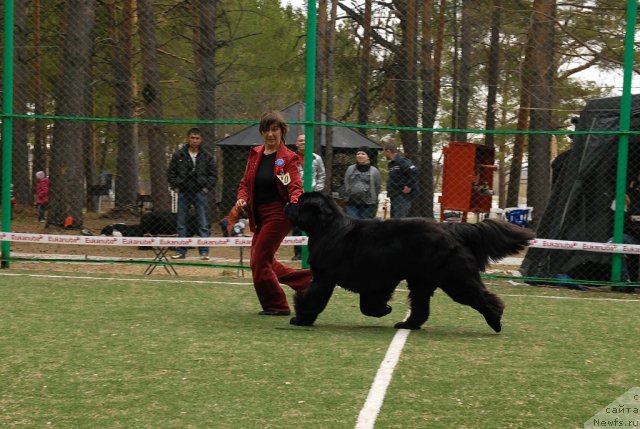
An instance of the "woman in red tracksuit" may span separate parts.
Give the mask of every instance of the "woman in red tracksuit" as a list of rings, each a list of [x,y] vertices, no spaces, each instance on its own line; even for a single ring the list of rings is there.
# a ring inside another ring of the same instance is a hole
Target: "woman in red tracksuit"
[[[248,207],[250,229],[253,233],[250,262],[255,290],[263,310],[258,313],[261,315],[286,316],[290,314],[290,309],[284,292],[280,286],[281,282],[296,290],[306,289],[311,281],[311,270],[298,270],[285,266],[275,259],[275,254],[281,243],[292,227],[290,221],[285,217],[284,208],[287,203],[296,203],[303,191],[297,166],[298,162],[297,154],[286,148],[284,138],[289,128],[279,112],[267,112],[262,116],[259,126],[259,130],[264,140],[264,144],[251,149],[245,171],[239,185],[236,206],[240,208]]]

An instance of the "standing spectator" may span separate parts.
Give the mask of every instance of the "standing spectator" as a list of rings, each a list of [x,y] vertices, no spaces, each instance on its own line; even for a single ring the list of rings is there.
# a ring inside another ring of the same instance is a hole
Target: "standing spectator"
[[[324,163],[320,155],[313,153],[312,172],[312,185],[311,190],[320,192],[324,190],[326,176]],[[297,154],[299,158],[298,168],[301,180],[304,180],[305,134],[300,134],[296,141]],[[295,245],[294,248],[294,255],[292,260],[301,260],[302,250],[302,246]],[[301,230],[294,227],[291,233],[295,236],[301,234]]]
[[[320,155],[313,153],[312,172],[312,185],[311,190],[320,192],[324,190],[325,186],[325,180],[326,176],[324,163]],[[304,180],[304,168],[305,138],[305,134],[300,134],[297,138],[296,143],[297,153],[299,160],[298,168],[301,180]]]
[[[417,184],[417,169],[409,159],[400,154],[396,145],[392,144],[385,144],[384,149],[384,156],[389,160],[388,169],[387,193],[390,199],[391,205],[391,218],[396,218],[407,217],[411,207],[411,202],[412,194],[416,188]]]
[[[203,237],[208,237],[210,228],[208,217],[208,193],[214,191],[216,183],[216,168],[213,156],[201,147],[202,141],[201,131],[197,128],[190,128],[187,133],[187,143],[173,154],[167,173],[169,185],[178,195],[177,224],[177,235],[182,238],[187,236],[189,212],[191,206],[195,207],[198,225],[198,236]],[[178,246],[176,254],[171,256],[172,259],[185,259],[188,248]],[[198,247],[201,260],[209,260],[209,247]]]
[[[346,171],[344,181],[345,192],[347,204],[346,207],[346,214],[354,218],[361,219],[371,219],[375,217],[378,205],[378,198],[381,188],[381,176],[379,170],[370,164],[368,148],[364,147],[360,147],[356,153],[356,163],[349,166]]]
[[[285,284],[297,291],[307,288],[311,280],[311,270],[296,270],[286,266],[276,260],[275,255],[282,241],[293,226],[283,213],[286,203],[296,204],[302,192],[301,182],[298,169],[298,156],[284,145],[288,126],[279,112],[266,112],[261,119],[258,127],[265,144],[253,147],[250,151],[244,174],[239,184],[236,207],[248,207],[250,229],[253,233],[250,263],[255,290],[263,310],[258,314],[268,316],[286,316],[291,313],[285,294],[280,285]]]
[[[11,206],[10,215],[11,219],[13,219],[14,213],[14,206],[16,205],[17,201],[14,194],[14,186],[12,182],[10,189],[10,198]]]
[[[49,179],[43,171],[38,171],[35,176],[36,176],[35,194],[35,205],[37,209],[38,215],[38,221],[44,224],[45,220],[45,212],[48,204],[49,186]]]

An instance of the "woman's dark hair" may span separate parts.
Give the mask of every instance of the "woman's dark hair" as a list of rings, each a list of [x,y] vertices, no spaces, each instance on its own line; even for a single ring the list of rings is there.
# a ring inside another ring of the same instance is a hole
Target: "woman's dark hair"
[[[259,132],[262,134],[270,129],[273,124],[277,125],[281,130],[283,140],[286,135],[288,130],[288,126],[284,118],[281,113],[274,111],[263,113],[259,126]]]

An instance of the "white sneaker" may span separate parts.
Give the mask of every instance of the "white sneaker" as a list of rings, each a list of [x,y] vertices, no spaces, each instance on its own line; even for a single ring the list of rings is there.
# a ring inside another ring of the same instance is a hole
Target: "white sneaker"
[[[173,255],[169,258],[174,259],[185,259],[187,255],[178,253]]]
[[[201,260],[206,261],[210,259],[208,255],[201,255],[200,258]]]

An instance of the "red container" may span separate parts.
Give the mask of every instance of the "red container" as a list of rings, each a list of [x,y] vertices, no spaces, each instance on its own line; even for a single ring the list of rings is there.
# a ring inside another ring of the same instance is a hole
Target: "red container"
[[[458,211],[463,212],[463,222],[468,212],[479,213],[489,213],[492,202],[493,173],[496,169],[494,148],[465,142],[451,142],[444,149],[444,153],[441,204],[441,211]]]

